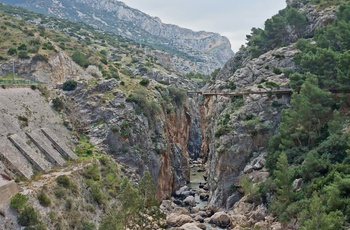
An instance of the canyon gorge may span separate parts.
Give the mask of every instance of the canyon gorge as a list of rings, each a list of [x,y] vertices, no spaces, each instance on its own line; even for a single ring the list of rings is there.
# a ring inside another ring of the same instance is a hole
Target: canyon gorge
[[[0,48],[0,109],[1,113],[0,158],[0,188],[4,191],[0,205],[0,228],[7,229],[84,229],[312,229],[322,218],[324,229],[335,229],[348,226],[348,209],[349,173],[347,168],[349,160],[348,122],[349,100],[348,41],[343,32],[348,30],[350,6],[344,2],[288,0],[287,7],[265,22],[265,29],[253,28],[245,45],[232,57],[226,39],[212,33],[199,34],[186,31],[190,44],[206,62],[211,62],[212,66],[191,68],[173,61],[177,58],[166,52],[160,54],[146,43],[142,45],[108,32],[97,32],[95,27],[38,14],[4,4],[0,5],[0,29],[2,33]],[[119,2],[113,4],[109,1],[73,1],[77,4],[89,4],[102,12],[123,8],[117,16],[121,18],[146,17],[142,29],[150,33],[149,41],[156,42],[154,23],[163,28],[163,38],[173,33],[171,28],[181,34],[183,29],[162,24],[154,18],[149,18]],[[50,0],[50,7],[63,14],[65,8]],[[182,52],[188,51],[181,39],[175,46]],[[27,219],[31,214],[36,223]],[[14,3],[24,6],[22,0]],[[212,50],[212,44],[220,48]],[[190,58],[187,64],[194,65]],[[196,41],[197,36],[205,40]]]

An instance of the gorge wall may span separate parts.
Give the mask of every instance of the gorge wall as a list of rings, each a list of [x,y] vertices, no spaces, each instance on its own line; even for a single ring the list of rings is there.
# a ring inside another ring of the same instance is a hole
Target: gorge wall
[[[127,166],[135,169],[135,173],[142,176],[145,171],[149,171],[157,183],[157,195],[159,199],[164,199],[168,198],[181,186],[185,185],[189,180],[189,157],[187,149],[191,119],[186,107],[181,105],[174,105],[174,112],[167,113],[166,108],[158,108],[156,114],[151,111],[137,112],[140,108],[137,102],[131,102],[127,100],[127,95],[122,91],[117,89],[118,81],[111,78],[111,80],[100,81],[96,86],[81,85],[75,92],[64,95],[64,99],[68,107],[68,119],[73,123],[73,130],[82,133],[86,133],[92,143],[108,152],[121,163]],[[106,97],[107,93],[114,96],[111,98]],[[148,110],[152,108],[142,108]],[[141,95],[147,98],[147,95]]]
[[[239,177],[250,160],[264,153],[267,141],[271,135],[277,132],[277,128],[281,118],[281,110],[288,107],[290,95],[276,95],[265,93],[267,94],[253,94],[237,97],[214,96],[206,98],[206,115],[208,123],[207,137],[209,141],[208,166],[208,182],[210,186],[210,203],[215,206],[230,209],[240,198],[240,193],[236,189],[239,185]],[[294,65],[292,59],[294,55],[299,52],[292,46],[282,48],[271,51],[255,59],[248,61],[245,66],[239,69],[230,77],[225,81],[217,80],[215,84],[206,88],[205,90],[216,92],[223,92],[228,82],[233,82],[237,87],[236,92],[243,91],[267,91],[281,89],[289,89],[288,80],[284,73],[277,74],[272,71],[276,68],[293,69]],[[228,62],[227,66],[234,66]]]

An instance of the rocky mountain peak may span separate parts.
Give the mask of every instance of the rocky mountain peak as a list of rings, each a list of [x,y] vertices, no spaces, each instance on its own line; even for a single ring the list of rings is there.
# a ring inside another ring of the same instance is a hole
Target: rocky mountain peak
[[[233,55],[230,42],[227,38],[216,33],[202,31],[197,32],[174,25],[162,23],[159,18],[151,16],[136,9],[129,7],[124,2],[109,0],[74,0],[70,1],[64,0],[34,1],[30,3],[24,0],[13,1],[5,0],[0,1],[4,3],[24,7],[31,10],[48,15],[66,19],[73,21],[80,21],[104,30],[113,32],[143,44],[149,45],[154,48],[160,50],[164,50],[170,54],[170,59],[174,66],[181,67],[174,70],[182,73],[193,72],[200,72],[205,74],[209,74],[216,69],[222,67]]]

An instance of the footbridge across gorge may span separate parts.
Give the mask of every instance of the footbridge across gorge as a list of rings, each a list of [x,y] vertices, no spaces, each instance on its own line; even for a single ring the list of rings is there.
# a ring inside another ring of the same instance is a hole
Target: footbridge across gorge
[[[257,94],[277,95],[289,95],[293,94],[294,91],[291,89],[281,89],[279,90],[267,90],[251,91],[231,92],[215,92],[195,91],[189,91],[188,90],[187,95],[201,95],[205,97],[221,96],[232,97],[247,96]],[[350,93],[350,89],[342,89],[344,90],[338,89],[325,89],[334,94],[342,93],[346,93],[348,94]]]
[[[281,95],[290,95],[294,92],[293,91],[292,89],[285,89],[281,90],[267,90],[255,91],[251,91],[231,92],[214,92],[194,91],[189,91],[188,90],[187,95],[201,95],[205,97],[222,96],[231,97],[246,96],[254,94],[258,94]]]

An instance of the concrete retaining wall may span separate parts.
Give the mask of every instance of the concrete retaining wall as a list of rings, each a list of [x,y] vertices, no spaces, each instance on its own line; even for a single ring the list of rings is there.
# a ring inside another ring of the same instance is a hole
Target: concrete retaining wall
[[[1,144],[0,149],[0,159],[4,164],[8,170],[9,170],[16,175],[29,179],[33,176],[33,170],[31,165],[23,155],[7,140],[7,139],[3,140],[8,142],[8,144],[5,143]]]
[[[62,139],[58,138],[51,130],[46,128],[42,128],[41,130],[46,137],[52,142],[52,144],[54,147],[64,158],[69,159],[74,159],[74,160],[78,159],[77,155],[68,147],[67,146]]]
[[[23,139],[16,134],[14,134],[8,137],[9,139],[16,147],[27,159],[36,169],[40,171],[42,170],[46,172],[50,171],[51,169],[51,164],[44,159],[44,157],[34,152],[34,151],[31,147],[27,145]]]
[[[32,132],[30,133],[26,133],[26,134],[30,139],[40,150],[47,158],[52,164],[56,165],[61,166],[65,165],[65,161],[57,151],[50,145],[50,141],[36,132]]]

